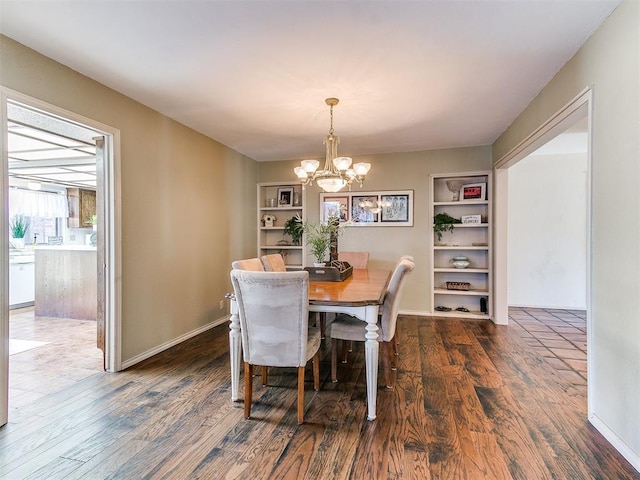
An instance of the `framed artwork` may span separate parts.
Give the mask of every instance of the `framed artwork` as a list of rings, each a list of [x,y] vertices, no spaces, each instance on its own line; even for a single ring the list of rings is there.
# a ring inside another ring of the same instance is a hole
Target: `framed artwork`
[[[321,222],[325,223],[327,219],[332,216],[338,216],[340,223],[349,221],[349,196],[339,195],[341,196],[325,195],[321,200]]]
[[[381,202],[382,206],[381,215],[381,222],[398,223],[402,223],[406,224],[410,221],[409,208],[409,194],[400,194],[398,195],[382,195]]]
[[[285,208],[293,206],[294,188],[292,187],[278,187],[278,194],[277,198],[278,204],[278,208]]]
[[[486,183],[475,183],[471,184],[466,184],[461,186],[459,198],[461,202],[468,201],[477,201],[486,199]]]
[[[355,192],[333,193],[320,193],[320,216],[321,222],[325,222],[329,216],[339,213],[340,221],[346,226],[356,226],[360,227],[377,226],[413,226],[413,190],[406,190],[402,191]]]
[[[379,199],[379,195],[366,195],[368,196],[359,195],[351,197],[351,221],[355,224],[372,224],[378,222],[378,213],[376,209]]]

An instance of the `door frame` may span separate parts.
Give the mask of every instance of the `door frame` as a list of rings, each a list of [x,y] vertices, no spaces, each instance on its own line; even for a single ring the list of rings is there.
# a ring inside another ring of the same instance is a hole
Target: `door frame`
[[[564,131],[578,120],[586,115],[587,119],[587,190],[586,207],[587,211],[586,254],[586,282],[587,374],[587,400],[588,418],[592,418],[592,350],[591,346],[592,336],[592,280],[593,262],[591,249],[592,239],[592,127],[593,92],[592,87],[587,87],[509,152],[494,163],[494,187],[495,191],[494,212],[494,284],[495,300],[494,307],[496,324],[508,325],[508,300],[507,296],[508,280],[507,266],[508,256],[507,246],[508,242],[508,168],[529,155]]]
[[[105,364],[107,372],[115,372],[122,369],[121,352],[122,289],[121,280],[121,187],[120,170],[120,131],[113,127],[10,89],[0,86],[0,121],[2,133],[0,137],[0,149],[2,156],[0,163],[0,174],[2,178],[2,195],[0,199],[0,231],[8,233],[8,162],[7,101],[14,101],[40,110],[54,116],[60,117],[66,121],[80,124],[94,130],[105,138],[105,156],[101,187],[103,192],[102,212],[98,212],[98,219],[102,219],[100,227],[104,233],[104,263],[98,271],[98,275],[103,275],[103,291],[105,318]],[[9,345],[9,257],[8,234],[0,235],[0,290],[3,294],[0,301],[0,370],[0,426],[8,422],[8,393]]]

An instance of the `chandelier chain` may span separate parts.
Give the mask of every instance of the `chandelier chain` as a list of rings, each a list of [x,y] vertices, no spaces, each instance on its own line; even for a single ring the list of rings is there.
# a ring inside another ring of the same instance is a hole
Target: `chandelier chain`
[[[329,135],[333,136],[334,131],[333,124],[333,105],[330,105],[330,124]]]

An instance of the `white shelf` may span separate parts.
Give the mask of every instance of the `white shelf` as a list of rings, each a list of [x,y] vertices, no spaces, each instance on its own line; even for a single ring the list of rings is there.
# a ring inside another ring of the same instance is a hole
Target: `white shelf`
[[[480,205],[488,205],[490,201],[486,200],[482,201],[483,200],[467,200],[465,201],[440,201],[432,203],[435,206],[459,206]]]
[[[462,295],[483,296],[487,296],[489,292],[486,290],[477,290],[471,289],[466,291],[460,290],[451,290],[444,288],[434,288],[434,294],[441,295]]]
[[[282,207],[276,207],[278,206],[272,207],[263,207],[259,207],[260,212],[261,211],[302,211],[302,206]]]
[[[461,312],[454,309],[450,311],[442,311],[434,310],[432,313],[433,316],[439,316],[451,318],[458,318],[483,319],[490,319],[489,314],[486,314],[479,311]]]
[[[468,268],[462,269],[451,267],[435,267],[433,272],[440,273],[488,273],[490,269],[486,268]]]
[[[432,315],[449,318],[490,319],[492,307],[492,232],[491,179],[493,174],[489,171],[443,174],[434,174],[430,176],[430,197],[429,212],[431,218],[440,213],[446,213],[458,219],[465,215],[480,215],[483,223],[475,224],[454,224],[453,231],[443,231],[440,240],[432,229],[429,242],[432,271],[431,276],[431,291]],[[463,180],[467,183],[485,183],[486,200],[451,201],[452,194],[448,189],[445,182],[450,179]],[[466,255],[471,263],[470,268],[460,269],[450,266],[449,261],[453,256]],[[469,290],[448,290],[444,284],[449,281],[458,282],[467,282],[476,287]],[[437,311],[436,306],[451,308],[451,311]],[[488,312],[484,313],[480,311],[484,306],[485,299]],[[462,308],[469,310],[468,312],[456,310]]]
[[[448,246],[440,245],[436,245],[432,248],[435,250],[489,250],[489,246],[482,246],[462,245],[451,245],[453,246],[446,245]]]
[[[306,197],[301,185],[289,182],[269,182],[257,184],[257,256],[282,252],[287,270],[303,270],[306,257],[306,247],[303,240],[302,245],[278,245],[277,241],[286,240],[291,242],[290,236],[284,233],[285,223],[291,218],[298,215],[305,221],[306,220],[305,207]],[[293,188],[295,201],[300,198],[301,205],[295,205],[284,207],[280,207],[276,205],[272,207],[266,206],[272,199],[277,202],[279,188]],[[267,213],[274,215],[277,219],[274,226],[265,227],[261,217]]]

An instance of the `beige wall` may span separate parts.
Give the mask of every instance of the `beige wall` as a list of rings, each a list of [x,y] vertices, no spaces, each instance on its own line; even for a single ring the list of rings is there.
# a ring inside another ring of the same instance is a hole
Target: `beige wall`
[[[249,214],[254,218],[257,167],[254,161],[176,122],[5,37],[0,37],[0,85],[118,129],[121,133],[122,287],[122,357],[125,361],[205,325],[227,313],[219,310],[219,302],[230,288],[228,275],[231,258],[255,254],[255,226],[238,221],[238,214]]]
[[[602,431],[640,468],[640,312],[638,301],[640,288],[640,224],[638,188],[640,174],[640,2],[625,0],[603,25],[562,69],[495,143],[493,157],[497,161],[586,87],[593,86],[592,140],[592,233],[591,267],[592,271],[591,326],[589,333],[590,365],[589,385],[591,420]]]
[[[401,305],[401,310],[419,313],[431,312],[429,262],[428,242],[433,220],[428,218],[429,184],[429,174],[436,173],[485,170],[491,169],[491,148],[477,147],[353,157],[354,162],[362,161],[371,162],[372,168],[361,191],[390,190],[414,190],[414,227],[349,227],[339,240],[339,250],[351,251],[365,250],[370,252],[370,266],[374,268],[392,268],[401,254],[410,254],[416,259],[416,268],[407,282]],[[275,181],[295,182],[294,168],[300,162],[284,161],[259,163],[259,182]],[[306,188],[307,219],[314,222],[319,220],[319,200],[320,190],[316,185]],[[360,190],[358,186],[353,186],[352,191]]]

